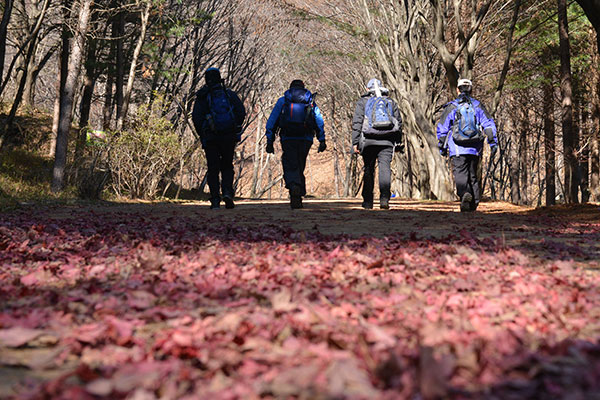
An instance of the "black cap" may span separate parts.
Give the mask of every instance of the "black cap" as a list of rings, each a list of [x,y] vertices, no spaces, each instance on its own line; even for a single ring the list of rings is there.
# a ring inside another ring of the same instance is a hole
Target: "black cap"
[[[219,69],[213,67],[206,70],[204,75],[206,83],[210,85],[211,84],[217,84],[222,82],[222,80]]]
[[[290,88],[305,88],[304,82],[302,80],[296,79],[297,80],[293,80],[290,85]]]

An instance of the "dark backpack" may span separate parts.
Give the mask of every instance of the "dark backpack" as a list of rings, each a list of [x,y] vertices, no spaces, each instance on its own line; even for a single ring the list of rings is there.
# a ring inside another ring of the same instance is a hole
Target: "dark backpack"
[[[207,101],[209,113],[207,115],[207,119],[211,132],[218,134],[227,134],[236,132],[237,124],[229,96],[225,87],[221,86],[211,88],[207,95]]]
[[[365,117],[363,121],[363,126],[362,130],[363,134],[371,136],[388,135],[399,131],[399,122],[394,116],[394,109],[392,100],[386,97],[371,96],[367,101],[365,105]]]
[[[456,111],[456,115],[452,129],[452,137],[455,144],[463,146],[473,145],[483,140],[481,128],[477,120],[475,107],[469,97],[465,96],[460,100]]]
[[[279,126],[283,135],[288,136],[303,136],[313,131],[316,125],[314,115],[314,106],[313,97],[310,91],[302,88],[290,88],[284,95],[284,103],[279,120]]]

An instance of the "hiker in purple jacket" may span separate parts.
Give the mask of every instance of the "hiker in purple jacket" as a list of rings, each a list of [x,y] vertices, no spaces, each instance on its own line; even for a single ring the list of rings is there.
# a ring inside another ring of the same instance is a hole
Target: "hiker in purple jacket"
[[[460,200],[460,208],[461,212],[475,211],[480,201],[481,196],[478,179],[478,169],[484,142],[486,137],[491,150],[491,157],[494,157],[498,149],[498,143],[495,123],[483,105],[477,100],[471,97],[472,83],[469,79],[459,79],[458,84],[458,98],[448,103],[437,126],[437,135],[440,154],[450,157],[452,164],[456,185],[457,194]]]

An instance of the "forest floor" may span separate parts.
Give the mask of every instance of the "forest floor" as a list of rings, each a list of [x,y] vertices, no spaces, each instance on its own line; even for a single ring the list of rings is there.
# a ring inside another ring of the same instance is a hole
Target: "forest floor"
[[[118,203],[22,204],[0,215],[0,398],[251,399],[255,398],[348,399],[482,398],[499,399],[600,399],[600,205],[534,209],[493,202],[481,203],[478,213],[460,214],[456,203],[393,200],[391,210],[363,210],[358,200],[308,200],[303,210],[290,210],[287,201],[247,201],[239,201],[235,210],[209,210],[206,203]]]

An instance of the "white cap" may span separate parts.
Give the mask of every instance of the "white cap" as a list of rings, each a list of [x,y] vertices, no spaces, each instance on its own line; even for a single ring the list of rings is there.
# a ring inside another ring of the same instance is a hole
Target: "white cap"
[[[457,87],[461,87],[466,86],[470,88],[472,88],[472,82],[471,80],[462,78],[463,79],[459,79],[458,82]]]

